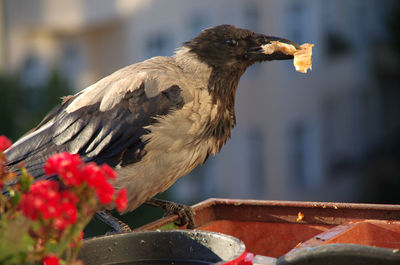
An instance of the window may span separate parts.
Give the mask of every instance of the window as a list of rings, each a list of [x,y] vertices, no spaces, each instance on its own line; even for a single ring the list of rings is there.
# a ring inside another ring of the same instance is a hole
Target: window
[[[301,185],[299,186],[309,187],[314,186],[321,179],[321,165],[320,142],[318,131],[315,127],[304,123],[298,123],[289,130],[289,137],[288,141],[289,145],[289,165],[292,182],[295,186]]]
[[[255,3],[246,3],[246,4],[244,8],[244,19],[246,27],[247,28],[253,31],[258,32],[260,31],[259,27],[260,23],[260,10],[258,7]]]
[[[43,87],[47,81],[48,77],[48,69],[46,65],[40,57],[37,54],[31,53],[25,57],[22,67],[21,76],[21,83],[25,94],[30,96],[24,98],[25,102],[24,103],[26,108],[33,110],[38,109],[42,103],[43,104],[40,92],[43,90]]]
[[[72,38],[68,38],[63,40],[61,47],[61,57],[60,64],[61,70],[64,76],[75,86],[77,86],[77,83],[81,77],[83,71],[84,66],[82,46],[78,39]]]
[[[260,198],[264,197],[265,171],[264,140],[263,132],[257,127],[237,129],[232,132],[232,137],[224,147],[222,153],[216,157],[216,163],[215,165],[217,174],[222,174],[215,177],[223,178],[223,182],[219,182],[219,189],[225,197],[246,198]]]
[[[305,154],[306,150],[305,145],[305,130],[304,126],[300,125],[296,125],[295,127],[291,129],[289,137],[290,151],[290,164],[291,174],[293,179],[296,184],[301,184],[305,182],[306,175],[305,172]]]
[[[160,31],[148,37],[145,43],[145,52],[146,58],[150,58],[156,56],[167,56],[171,54],[173,50],[172,44],[172,40],[171,35],[166,32],[162,32]]]
[[[265,165],[264,148],[264,139],[262,131],[255,129],[251,129],[247,134],[248,154],[247,158],[249,167],[248,177],[253,194],[258,197],[263,195],[264,190],[264,177],[265,179],[264,172]]]
[[[346,54],[350,50],[351,46],[350,42],[344,34],[342,29],[340,29],[341,23],[338,19],[341,17],[337,15],[341,12],[337,8],[337,1],[327,1],[323,6],[322,4],[323,9],[322,10],[324,19],[322,21],[323,31],[322,29],[325,46],[324,45],[325,53],[329,56],[335,57],[342,54]],[[357,17],[359,12],[354,12],[354,17]]]
[[[189,34],[188,39],[190,39],[196,36],[204,29],[212,26],[212,24],[208,16],[207,17],[204,13],[203,13],[196,14],[191,17],[190,17],[188,25],[189,25],[189,30],[190,36]]]
[[[306,36],[309,29],[308,24],[309,26],[309,13],[307,4],[302,1],[293,1],[287,6],[286,11],[286,15],[284,16],[285,20],[284,21],[286,29],[287,34],[287,38],[297,43],[303,43],[310,40]]]
[[[21,81],[25,87],[32,87],[36,88],[44,85],[44,84],[47,80],[47,69],[44,63],[38,55],[33,53],[29,53],[25,58],[22,67],[22,76]]]

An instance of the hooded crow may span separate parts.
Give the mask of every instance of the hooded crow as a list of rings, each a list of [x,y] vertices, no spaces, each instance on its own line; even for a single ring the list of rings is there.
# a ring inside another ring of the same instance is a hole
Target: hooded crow
[[[288,40],[259,34],[230,25],[221,25],[203,30],[197,37],[185,43],[170,57],[156,57],[123,68],[104,78],[76,94],[65,98],[60,106],[46,117],[36,128],[20,139],[5,152],[8,159],[7,168],[16,171],[19,163],[24,162],[27,169],[36,179],[45,178],[43,166],[47,158],[56,153],[67,152],[80,155],[85,162],[106,163],[116,170],[117,178],[114,184],[116,189],[127,188],[128,194],[128,212],[133,210],[157,194],[167,189],[181,177],[187,174],[199,164],[204,163],[211,154],[216,155],[229,138],[236,122],[234,109],[236,89],[240,78],[247,68],[257,62],[274,60],[293,59],[293,55],[289,55],[279,52],[265,55],[260,46],[276,41],[291,45],[298,49],[298,45]]]

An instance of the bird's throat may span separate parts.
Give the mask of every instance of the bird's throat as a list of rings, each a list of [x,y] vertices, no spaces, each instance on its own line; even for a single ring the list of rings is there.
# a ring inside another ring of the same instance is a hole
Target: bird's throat
[[[237,71],[233,72],[213,70],[211,74],[208,88],[214,104],[217,104],[217,114],[210,124],[209,131],[210,136],[215,137],[218,152],[230,137],[231,132],[236,123],[235,110],[235,101],[236,91],[240,78],[244,71]]]

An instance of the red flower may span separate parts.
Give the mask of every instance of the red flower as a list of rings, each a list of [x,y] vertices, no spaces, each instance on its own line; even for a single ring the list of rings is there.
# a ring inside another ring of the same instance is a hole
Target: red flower
[[[37,220],[39,214],[39,210],[44,204],[44,200],[41,198],[36,198],[33,196],[29,194],[24,194],[21,199],[20,206],[24,215],[29,218],[33,220]]]
[[[58,204],[60,199],[58,192],[58,183],[55,181],[41,180],[36,181],[38,182],[33,183],[28,193],[23,195],[21,201],[20,206],[24,215],[33,220],[36,220],[41,213],[42,218],[45,219],[53,218],[59,215],[60,211]]]
[[[101,186],[98,187],[96,191],[98,197],[101,204],[108,204],[112,202],[114,191],[114,189],[112,185],[106,181],[105,180],[102,184],[101,182]]]
[[[29,192],[23,195],[20,204],[20,206],[25,216],[33,220],[36,220],[40,214],[43,219],[48,219],[56,217],[60,214],[59,202],[60,198],[58,191],[59,186],[58,182],[54,181],[43,180],[39,180],[33,184],[30,188]]]
[[[106,179],[116,179],[116,174],[114,170],[106,164],[99,166],[93,162],[85,165],[82,171],[82,175],[84,180],[88,186],[95,189],[98,197],[101,204],[108,204],[112,202],[113,197],[114,193],[114,189],[112,185]]]
[[[87,184],[90,187],[97,189],[102,186],[102,183],[106,182],[106,178],[105,175],[98,165],[92,162],[86,164],[83,169],[82,172],[83,179]]]
[[[106,180],[112,180],[116,178],[116,173],[110,166],[106,165],[99,166],[94,163],[83,164],[79,156],[67,153],[62,153],[51,156],[46,162],[44,168],[46,175],[52,175],[57,174],[66,186],[64,190],[60,191],[60,185],[58,181],[39,180],[32,185],[28,193],[24,194],[21,200],[20,206],[24,215],[31,219],[36,220],[40,218],[45,220],[52,219],[52,223],[54,228],[59,231],[65,229],[76,222],[78,217],[78,212],[76,203],[80,202],[79,195],[75,193],[79,190],[91,194],[96,193],[100,204],[108,204],[112,203],[114,198],[116,207],[120,212],[127,208],[127,194],[125,189],[119,191],[116,197],[114,187]],[[80,185],[84,182],[88,184],[80,189],[72,189],[68,187]]]
[[[72,225],[73,224],[76,222],[77,218],[77,209],[75,205],[75,204],[69,202],[65,202],[61,204],[62,211],[62,215],[64,219],[67,223]]]
[[[64,219],[60,217],[56,218],[55,218],[53,222],[53,227],[57,230],[61,231],[67,228],[68,226],[68,222]]]
[[[49,176],[54,174],[58,174],[59,166],[64,158],[63,159],[64,153],[60,153],[62,154],[56,154],[48,158],[43,168],[44,168],[45,174]]]
[[[63,152],[63,153],[56,154],[47,159],[46,164],[45,162],[44,168],[46,175],[50,176],[56,174],[60,177],[67,186],[76,186],[81,184],[82,180],[80,167],[82,166],[82,161],[79,156],[80,155]]]
[[[74,204],[78,202],[79,202],[79,198],[75,194],[70,191],[66,190],[64,190],[59,193],[61,198],[61,202],[69,202]]]
[[[109,165],[105,164],[101,165],[101,168],[107,178],[107,179],[114,180],[116,179],[116,173]]]
[[[62,211],[59,217],[55,218],[53,222],[53,226],[55,229],[60,231],[65,229],[70,225],[72,225],[77,221],[78,213],[76,206],[73,203],[69,202],[65,202],[61,203],[60,207]]]
[[[51,198],[55,198],[53,197],[56,196],[53,192],[57,192],[59,188],[59,184],[57,181],[53,181],[45,180],[41,179],[43,180],[39,180],[31,185],[29,193],[38,195]]]
[[[58,201],[53,201],[55,202],[48,202],[41,207],[39,208],[41,213],[42,218],[46,220],[47,219],[55,218],[59,216],[61,213],[62,209],[61,209]]]
[[[77,168],[72,167],[72,168],[65,170],[66,171],[62,173],[60,172],[59,176],[60,176],[64,184],[68,186],[77,186],[81,185],[82,182],[81,171]]]
[[[12,145],[12,141],[5,136],[0,136],[0,152],[2,152],[7,149]]]
[[[57,254],[48,254],[43,260],[43,265],[60,265],[59,258],[55,255]]]
[[[114,202],[115,202],[116,207],[119,212],[121,212],[125,210],[127,206],[127,191],[126,189],[122,189],[118,191],[117,196]]]

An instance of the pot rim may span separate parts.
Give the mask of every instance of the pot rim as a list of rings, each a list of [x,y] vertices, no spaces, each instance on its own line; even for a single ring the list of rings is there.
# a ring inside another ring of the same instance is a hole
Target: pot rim
[[[79,257],[86,262],[84,257],[92,255],[96,252],[98,256],[104,257],[105,262],[115,262],[118,264],[118,260],[114,261],[113,258],[118,259],[118,254],[115,252],[124,252],[123,247],[127,249],[127,242],[131,239],[137,244],[129,244],[130,250],[135,247],[141,251],[140,249],[147,250],[151,253],[158,250],[156,244],[159,241],[161,248],[169,248],[168,243],[176,244],[179,250],[179,239],[193,241],[194,247],[201,246],[221,261],[216,261],[202,260],[213,264],[237,264],[246,258],[247,254],[245,246],[243,242],[237,238],[232,236],[216,232],[196,230],[159,230],[157,231],[143,231],[95,237],[83,240],[83,246],[81,250],[84,253]],[[177,259],[177,260],[191,257],[185,245],[181,245],[183,249],[178,253],[182,253],[183,257],[179,256],[166,256],[166,258]],[[132,261],[137,260],[136,256],[132,254]],[[220,240],[223,245],[214,244]],[[122,255],[129,256],[128,250]],[[146,240],[140,240],[141,238],[146,238]],[[164,251],[160,249],[160,254]],[[153,258],[150,254],[148,258]],[[142,244],[142,241],[148,245]]]

